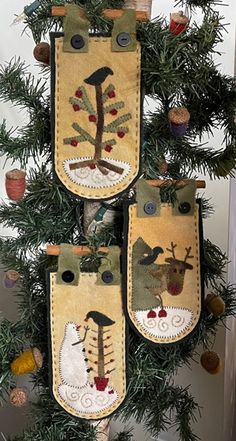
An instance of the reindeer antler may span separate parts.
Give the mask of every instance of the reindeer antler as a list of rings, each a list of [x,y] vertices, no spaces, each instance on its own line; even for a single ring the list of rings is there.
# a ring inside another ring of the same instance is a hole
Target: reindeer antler
[[[177,246],[177,244],[174,244],[172,241],[171,244],[171,249],[167,248],[166,247],[167,251],[168,251],[172,253],[174,259],[176,259],[175,252],[174,250]]]
[[[193,247],[189,246],[191,247],[185,248],[186,252],[186,255],[184,261],[185,262],[189,259],[194,258],[194,256],[192,255],[190,255],[191,249]]]

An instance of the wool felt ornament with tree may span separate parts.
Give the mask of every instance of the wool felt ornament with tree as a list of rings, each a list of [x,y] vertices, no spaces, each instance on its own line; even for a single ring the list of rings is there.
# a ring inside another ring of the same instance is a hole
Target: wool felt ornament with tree
[[[137,43],[135,52],[111,52],[111,41],[116,17],[122,18],[124,2],[120,0],[87,0],[84,4],[83,19],[89,19],[87,26],[91,31],[93,38],[84,33],[84,25],[66,31],[68,47],[73,36],[81,34],[90,51],[86,53],[63,53],[63,35],[57,37],[58,64],[53,52],[51,57],[52,73],[59,66],[60,86],[67,88],[58,98],[60,102],[60,148],[65,150],[65,159],[73,158],[78,162],[84,157],[94,158],[94,145],[82,141],[76,146],[64,143],[65,138],[81,135],[71,127],[75,122],[96,136],[96,122],[89,121],[87,111],[74,109],[70,102],[71,97],[81,99],[80,92],[75,96],[79,87],[84,87],[96,112],[95,88],[83,81],[100,68],[109,67],[115,74],[106,78],[103,88],[111,79],[116,96],[109,97],[105,105],[123,101],[126,106],[115,115],[105,114],[112,121],[125,113],[132,113],[132,118],[124,124],[130,128],[123,138],[113,137],[117,142],[110,151],[103,150],[103,159],[129,162],[135,174],[129,182],[124,179],[122,191],[135,181],[140,157],[132,152],[128,158],[130,144],[137,146],[139,152],[140,106],[135,101],[134,96],[140,99],[140,78],[147,96],[156,100],[156,109],[143,119],[142,168],[143,177],[148,180],[166,179],[166,183],[160,187],[161,204],[175,205],[178,194],[176,181],[207,173],[213,178],[229,176],[235,167],[235,120],[232,116],[236,106],[235,80],[224,74],[215,63],[216,44],[224,39],[224,21],[210,0],[186,0],[186,5],[194,14],[200,6],[204,18],[198,25],[191,19],[191,26],[177,35],[171,34],[169,17],[164,18],[162,13],[152,21],[142,22],[143,12],[135,11],[137,20],[134,27],[121,30],[131,35],[132,43],[137,30]],[[10,371],[10,364],[25,347],[39,347],[46,354],[43,367],[34,373],[32,378],[38,398],[37,409],[32,407],[33,425],[13,439],[19,441],[44,441],[64,439],[90,441],[98,440],[99,424],[90,424],[67,413],[50,394],[48,372],[52,367],[47,334],[47,302],[45,270],[57,264],[55,257],[44,254],[45,243],[56,244],[67,243],[85,246],[94,251],[112,244],[122,246],[122,227],[118,232],[110,225],[92,235],[83,232],[83,213],[87,213],[78,197],[78,187],[72,187],[68,193],[53,176],[52,157],[52,138],[54,143],[54,126],[51,132],[51,116],[55,116],[54,101],[50,107],[50,93],[45,77],[45,66],[42,66],[42,81],[35,80],[23,62],[14,59],[0,69],[0,98],[28,111],[29,120],[17,134],[3,121],[0,132],[0,152],[11,163],[20,163],[23,170],[34,162],[27,178],[27,194],[17,202],[0,204],[0,223],[16,230],[17,236],[0,240],[0,255],[2,264],[19,272],[22,285],[18,299],[21,315],[15,324],[0,320],[0,401],[8,400],[9,393],[16,385],[16,376]],[[204,240],[203,278],[208,290],[219,296],[225,302],[225,312],[219,317],[205,309],[191,335],[177,343],[152,347],[130,328],[126,399],[118,413],[125,418],[133,417],[139,422],[144,421],[149,437],[159,438],[160,431],[176,426],[180,441],[195,441],[196,435],[191,423],[198,414],[198,406],[189,389],[173,383],[173,373],[199,354],[199,344],[211,348],[218,326],[222,326],[227,316],[235,314],[235,287],[226,284],[223,278],[227,257],[210,240]],[[63,0],[57,0],[57,15],[52,15],[51,0],[42,0],[35,11],[24,18],[27,31],[31,31],[36,44],[45,41],[49,32],[64,32],[63,22],[66,12]],[[112,306],[102,311],[92,303],[84,310],[82,327],[76,333],[75,343],[85,339],[85,327],[94,327],[94,338],[98,339],[98,326],[91,318],[85,323],[86,314],[93,311],[101,313],[116,323],[109,328],[114,335],[118,317],[113,316],[113,299],[109,297]],[[171,133],[168,112],[175,107],[185,107],[191,116],[185,136],[178,138]],[[225,130],[224,144],[216,151],[198,141],[204,134],[211,137],[214,127],[220,125]],[[57,345],[54,368],[58,387],[63,384],[55,369],[60,363],[60,348],[67,349],[62,344],[67,328],[60,326],[60,338],[56,332],[51,334]],[[97,252],[84,256],[81,263],[86,276],[100,267]],[[163,258],[170,258],[169,250],[178,242],[173,238],[165,246],[153,265],[140,265],[140,272],[156,264]],[[89,354],[93,357],[88,365],[96,370],[86,373],[92,381],[93,389],[97,391],[94,378],[98,376],[97,355]],[[176,260],[184,261],[190,242],[174,249]],[[134,435],[124,428],[114,437],[115,441],[130,441]],[[160,244],[146,241],[148,255],[154,257]],[[213,212],[209,202],[202,198],[203,217]],[[58,302],[58,317],[66,312],[62,302],[67,299],[61,287],[63,301]],[[87,61],[66,64],[63,55],[71,59],[71,55]],[[194,275],[194,269],[185,270],[184,283]],[[186,261],[195,268],[196,250],[190,249],[194,258]],[[72,347],[75,351],[88,343],[88,330],[85,341]],[[101,197],[108,199],[113,197],[108,188]],[[108,389],[115,378],[116,370],[109,377]],[[159,169],[164,158],[169,169]],[[91,170],[85,167],[84,172],[97,173],[98,169]],[[81,38],[74,38],[73,43],[81,45]],[[148,291],[151,302],[158,300]],[[79,326],[77,313],[72,322]],[[88,349],[97,353],[97,341],[93,340],[96,348]],[[67,114],[72,117],[64,128]],[[108,359],[121,360],[119,354]],[[67,365],[64,374],[71,378]],[[166,298],[175,298],[171,294],[165,292]],[[81,368],[86,361],[80,357]],[[121,350],[118,341],[114,349]],[[92,61],[94,66],[85,71]],[[57,157],[60,165],[64,159]],[[45,165],[39,166],[39,158]],[[95,46],[96,38],[101,44]],[[154,304],[153,310],[161,307]],[[125,193],[121,200],[129,196]],[[160,261],[162,265],[171,263]]]
[[[125,397],[126,391],[126,363],[125,359],[126,345],[126,326],[122,309],[120,263],[120,249],[116,247],[110,247],[107,256],[101,256],[99,268],[89,273],[80,271],[81,264],[79,255],[75,255],[73,246],[64,244],[59,247],[60,252],[57,273],[51,272],[49,277],[50,317],[50,333],[52,364],[52,388],[55,399],[66,411],[75,416],[86,419],[93,420],[110,416],[121,404]],[[64,311],[61,310],[61,298],[63,293],[67,295],[64,299]]]
[[[102,200],[112,198],[128,188],[137,177],[139,172],[140,146],[140,112],[141,108],[140,73],[140,47],[135,35],[135,10],[125,10],[121,18],[115,19],[111,37],[95,38],[88,34],[88,19],[80,17],[81,9],[73,5],[67,5],[66,10],[67,14],[64,23],[64,37],[52,34],[52,60],[53,68],[52,99],[55,103],[54,116],[54,163],[56,175],[62,184],[71,192],[85,199]],[[72,42],[76,39],[76,26],[84,31],[81,35],[81,46]],[[68,72],[71,79],[67,82]]]

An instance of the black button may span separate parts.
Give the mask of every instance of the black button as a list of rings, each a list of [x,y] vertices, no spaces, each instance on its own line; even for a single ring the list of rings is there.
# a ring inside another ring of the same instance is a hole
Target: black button
[[[181,214],[186,214],[190,212],[191,208],[191,206],[189,202],[183,202],[182,204],[181,202],[178,208]]]
[[[103,275],[101,276],[104,283],[112,283],[113,279],[113,275],[111,271],[105,271],[101,274]]]
[[[71,44],[74,49],[82,49],[85,45],[85,41],[83,37],[81,35],[77,34],[75,35],[71,38]]]
[[[64,271],[62,274],[62,279],[65,283],[69,283],[73,282],[73,281],[75,277],[74,273],[73,272],[68,270],[69,271]]]
[[[155,214],[156,210],[156,203],[154,202],[148,201],[150,202],[145,203],[144,208],[144,212],[149,215],[151,215]]]
[[[131,42],[131,38],[129,33],[123,32],[119,34],[118,33],[117,39],[117,43],[122,47],[127,47]]]

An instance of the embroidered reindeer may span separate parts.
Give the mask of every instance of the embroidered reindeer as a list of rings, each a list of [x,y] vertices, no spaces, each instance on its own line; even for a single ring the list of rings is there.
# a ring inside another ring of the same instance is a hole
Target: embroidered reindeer
[[[186,254],[184,260],[180,260],[176,258],[175,251],[177,244],[171,243],[171,248],[166,250],[172,253],[172,257],[168,257],[164,260],[167,264],[158,265],[158,269],[150,272],[151,276],[159,280],[161,283],[160,287],[156,288],[149,288],[154,295],[159,297],[165,291],[174,296],[181,294],[183,290],[185,274],[186,270],[192,270],[193,266],[186,261],[192,258],[195,256],[190,255],[191,247],[185,248]],[[140,264],[145,264],[144,259],[140,261]]]

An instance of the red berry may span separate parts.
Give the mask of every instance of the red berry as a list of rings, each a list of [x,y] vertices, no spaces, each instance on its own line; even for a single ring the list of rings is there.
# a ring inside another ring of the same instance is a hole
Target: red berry
[[[112,150],[112,146],[110,145],[106,145],[105,150],[107,152],[111,152]]]
[[[114,394],[114,390],[113,389],[108,392],[110,394]]]
[[[159,318],[163,318],[167,317],[167,312],[163,309],[161,309],[158,314]]]
[[[94,115],[89,115],[89,121],[92,122],[96,122],[97,120],[96,116]]]
[[[117,109],[112,109],[110,112],[110,114],[114,116],[117,115],[118,112]]]
[[[79,89],[75,92],[75,96],[78,98],[81,98],[83,96],[83,92]]]
[[[90,169],[94,170],[92,169],[96,169],[96,164],[90,164],[89,166],[90,168]],[[98,340],[95,338],[93,338],[93,340]]]
[[[80,110],[80,106],[78,104],[74,104],[73,107],[74,111],[79,111]]]
[[[113,90],[112,90],[108,92],[108,97],[110,98],[114,98],[116,95],[115,91]]]
[[[75,140],[71,140],[71,146],[76,147],[78,145],[78,141],[74,139]]]
[[[156,318],[157,315],[155,311],[154,310],[150,310],[147,315],[147,318]]]
[[[117,132],[117,134],[119,138],[123,138],[125,135],[125,133],[121,131]]]

